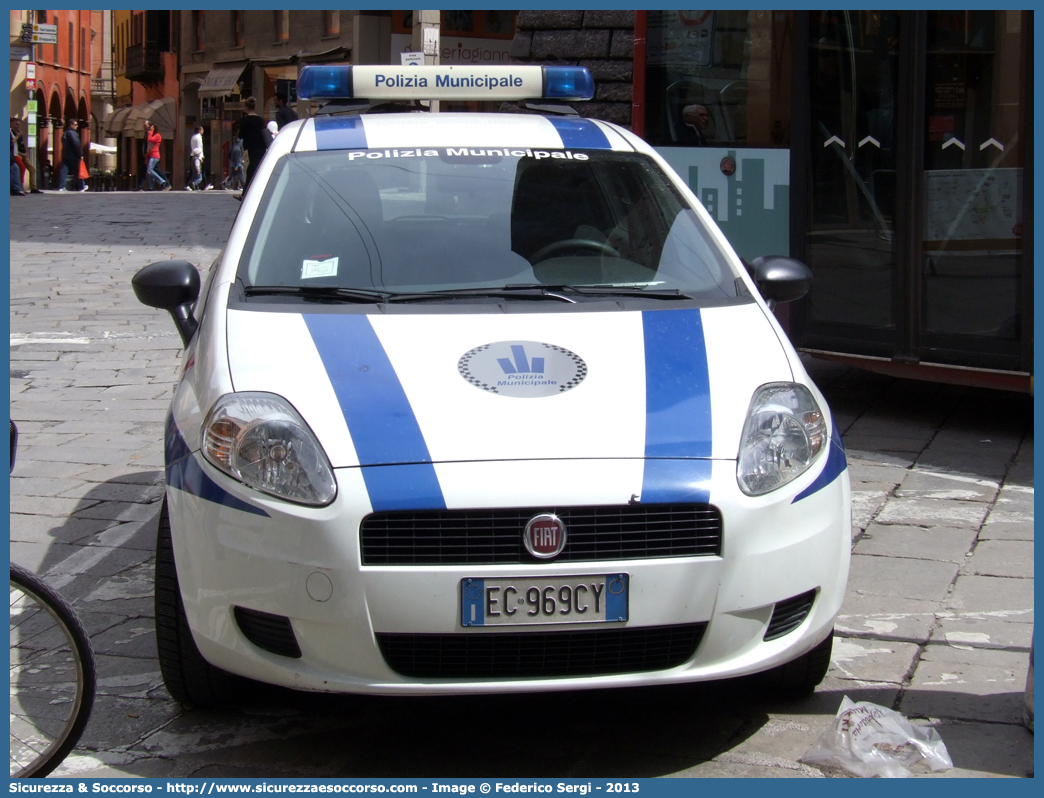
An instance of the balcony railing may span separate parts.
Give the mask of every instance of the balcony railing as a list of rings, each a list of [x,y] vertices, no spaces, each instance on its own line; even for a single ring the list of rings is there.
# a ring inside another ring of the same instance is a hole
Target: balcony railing
[[[126,60],[125,75],[129,80],[145,84],[153,84],[162,82],[164,75],[162,52],[157,44],[151,43],[128,45],[126,52]]]

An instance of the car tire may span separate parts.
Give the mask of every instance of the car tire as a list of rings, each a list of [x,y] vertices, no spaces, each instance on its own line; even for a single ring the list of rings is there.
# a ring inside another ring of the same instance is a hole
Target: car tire
[[[159,516],[156,550],[154,601],[158,657],[163,680],[168,691],[175,700],[184,705],[203,707],[227,705],[234,702],[242,693],[247,680],[217,668],[205,660],[195,644],[185,613],[174,555],[166,496],[164,497]]]
[[[802,698],[810,695],[823,680],[829,668],[832,650],[833,628],[830,634],[809,652],[794,660],[760,675],[761,686],[766,690],[785,698]]]

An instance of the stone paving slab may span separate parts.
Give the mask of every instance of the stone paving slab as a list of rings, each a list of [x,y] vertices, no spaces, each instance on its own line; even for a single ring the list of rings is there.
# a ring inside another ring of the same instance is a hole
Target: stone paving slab
[[[1034,549],[1032,541],[985,540],[978,543],[962,569],[962,573],[987,576],[1032,578],[1034,573]]]
[[[778,762],[768,757],[753,755],[744,757],[734,753],[719,759],[697,765],[682,771],[666,774],[674,778],[703,778],[728,779],[773,778],[824,778],[823,774],[813,767],[796,763]]]
[[[952,563],[895,557],[882,557],[853,554],[848,586],[848,592],[941,602],[946,596],[958,570],[958,566]]]
[[[1000,484],[999,480],[985,479],[959,474],[936,472],[918,468],[908,473],[897,489],[895,495],[900,498],[945,499],[964,501],[977,501],[988,503],[995,501]]]
[[[979,533],[980,540],[993,539],[1020,540],[1033,541],[1034,506],[1032,489],[1020,486],[1003,488]]]
[[[1033,775],[1033,758],[1034,736],[1022,726],[1003,724],[945,720],[938,720],[930,724],[941,735],[956,769],[929,775],[936,778],[975,777],[1025,777]]]
[[[996,617],[968,615],[947,615],[940,612],[937,625],[931,632],[931,642],[972,650],[997,648],[1018,651],[1028,656],[1033,634],[1033,624],[1021,622],[1010,622]]]
[[[989,508],[984,503],[932,498],[913,498],[907,499],[897,498],[889,501],[875,519],[878,523],[925,526],[961,527],[976,530],[982,525]]]
[[[872,460],[859,459],[853,456],[850,448],[847,457],[850,473],[850,477],[853,483],[866,483],[877,484],[892,490],[906,479],[909,472],[907,467],[882,463]]]
[[[1028,579],[971,575],[960,575],[957,580],[954,591],[947,601],[946,607],[966,614],[978,613],[1006,619],[1013,622],[1032,623],[1034,602],[1033,591],[1033,580]]]
[[[857,554],[932,560],[963,564],[976,536],[976,530],[939,527],[926,527],[895,525],[871,524],[859,539],[853,551]]]
[[[899,686],[911,670],[921,650],[916,644],[910,643],[860,639],[848,639],[840,638],[835,641],[831,659],[834,678],[860,683],[888,683]]]
[[[851,583],[835,626],[840,634],[877,639],[928,643],[942,605],[940,601],[903,598],[891,595],[860,593],[852,590]]]
[[[1029,656],[1013,652],[977,649],[958,649],[951,646],[928,646],[899,705],[899,710],[910,716],[989,721],[1014,725],[1021,723]]]

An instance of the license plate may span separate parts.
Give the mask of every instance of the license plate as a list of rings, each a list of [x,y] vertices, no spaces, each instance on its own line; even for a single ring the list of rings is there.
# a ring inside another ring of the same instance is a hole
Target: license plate
[[[482,626],[513,626],[574,623],[623,622],[628,620],[628,574],[561,576],[556,577],[468,578],[461,581],[462,624],[467,627]]]

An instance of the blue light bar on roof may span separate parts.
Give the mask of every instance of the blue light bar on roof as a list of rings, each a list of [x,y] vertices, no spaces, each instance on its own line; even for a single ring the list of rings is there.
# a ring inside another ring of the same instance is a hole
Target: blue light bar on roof
[[[303,99],[337,99],[398,100],[402,101],[426,99],[461,100],[514,100],[547,99],[570,101],[591,100],[594,95],[594,82],[587,68],[525,65],[503,66],[437,66],[309,65],[300,70],[297,87],[298,96]]]
[[[301,69],[297,83],[297,94],[300,99],[349,99],[353,97],[352,91],[351,66],[347,65],[308,65]]]
[[[543,99],[576,100],[591,100],[594,95],[594,81],[588,69],[583,67],[560,66],[562,67],[543,67],[545,80]]]

